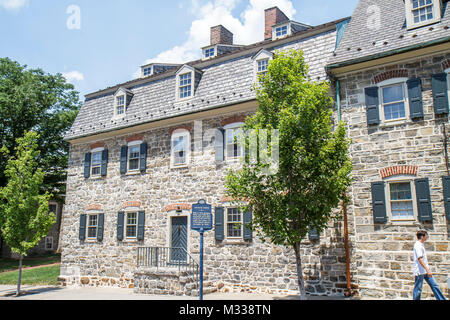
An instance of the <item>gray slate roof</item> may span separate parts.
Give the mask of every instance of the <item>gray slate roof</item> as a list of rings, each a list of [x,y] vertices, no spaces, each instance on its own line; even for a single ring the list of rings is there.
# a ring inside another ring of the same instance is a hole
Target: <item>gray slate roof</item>
[[[411,30],[406,30],[406,14],[405,5],[403,0],[360,0],[352,16],[352,18],[342,39],[333,57],[329,63],[332,65],[362,59],[387,52],[425,43],[431,41],[445,38],[450,36],[450,4],[445,0],[443,7],[443,16],[441,22]],[[370,6],[377,6],[380,10],[381,23],[379,29],[375,29],[369,18],[374,15],[367,12]]]
[[[340,19],[296,34],[285,39],[273,41],[269,40],[247,46],[241,49],[207,61],[194,61],[187,64],[203,72],[193,99],[186,102],[179,103],[175,102],[176,82],[176,73],[179,69],[172,70],[143,79],[138,79],[87,95],[86,100],[69,132],[65,136],[66,141],[112,131],[195,112],[201,111],[256,99],[255,93],[252,89],[254,81],[254,67],[253,56],[263,48],[269,51],[294,48],[305,50],[305,61],[310,65],[310,77],[314,80],[322,80],[326,79],[325,67],[335,48],[336,34],[336,24],[344,19]],[[119,120],[113,120],[114,110],[114,94],[121,86],[133,92],[133,96],[124,118]]]

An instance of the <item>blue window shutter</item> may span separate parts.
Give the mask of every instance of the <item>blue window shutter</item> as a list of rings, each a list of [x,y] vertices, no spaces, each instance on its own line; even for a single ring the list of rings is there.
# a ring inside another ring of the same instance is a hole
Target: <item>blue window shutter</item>
[[[417,199],[417,203],[419,219],[420,222],[433,222],[432,212],[431,199],[430,195],[429,178],[419,179],[415,180],[416,193]]]
[[[124,224],[125,214],[124,212],[120,212],[118,213],[117,228],[117,239],[121,241],[124,239]]]
[[[101,173],[101,176],[105,176],[107,175],[108,157],[108,150],[103,150],[102,155]]]
[[[215,239],[218,241],[223,241],[224,239],[224,208],[222,207],[216,207],[215,210]]]
[[[91,167],[91,153],[87,153],[85,154],[84,169],[84,176],[86,179],[90,177]]]
[[[224,161],[225,157],[224,158],[225,152],[225,142],[224,144],[225,138],[225,131],[222,129],[218,129],[216,130],[215,139],[215,160],[219,162],[220,162]]]
[[[87,216],[86,214],[82,214],[80,217],[79,235],[79,240],[84,241],[86,237],[86,228]]]
[[[380,88],[376,87],[365,88],[365,100],[366,104],[367,120],[368,125],[380,124],[380,118],[379,111],[380,113],[379,99],[379,89]]]
[[[138,227],[137,236],[137,240],[141,241],[144,240],[145,226],[145,213],[146,212],[142,211],[138,213]]]
[[[317,229],[312,227],[309,227],[309,231],[308,232],[309,236],[309,240],[311,241],[315,241],[320,240],[320,234],[319,234]]]
[[[251,225],[253,216],[251,211],[248,211],[243,214],[243,225],[244,223],[243,230],[243,239],[246,241],[251,241],[253,237],[253,233],[251,229],[251,228],[248,227],[248,225]]]
[[[146,172],[147,162],[147,146],[148,146],[146,142],[143,142],[140,147],[140,170],[143,174],[144,173]]]
[[[97,239],[99,242],[103,241],[104,227],[104,214],[99,214],[98,219],[98,226],[97,235]]]
[[[386,223],[387,221],[386,205],[385,192],[385,183],[383,182],[374,182],[376,183],[372,183],[372,200],[373,210],[374,222],[375,224],[380,223]]]
[[[424,116],[423,109],[422,92],[421,79],[419,78],[414,78],[416,79],[411,79],[407,81],[408,95],[410,111],[410,115],[412,119],[422,118]]]
[[[448,221],[450,221],[450,176],[447,176],[443,177],[443,184],[444,200],[446,215]]]
[[[439,74],[432,75],[432,88],[433,92],[434,104],[435,114],[439,115],[440,114],[448,114],[449,112],[448,98],[447,75],[446,73],[441,73]]]
[[[128,150],[128,146],[122,146],[121,148],[120,165],[120,172],[121,174],[125,174],[127,171]]]

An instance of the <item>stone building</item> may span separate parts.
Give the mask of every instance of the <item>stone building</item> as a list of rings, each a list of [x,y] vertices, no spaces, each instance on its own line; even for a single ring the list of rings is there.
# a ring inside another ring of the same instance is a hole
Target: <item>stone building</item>
[[[208,291],[298,293],[294,252],[262,241],[240,224],[251,220],[251,213],[239,212],[225,195],[224,178],[229,168],[238,167],[243,150],[233,140],[246,116],[253,114],[258,106],[252,88],[259,73],[264,73],[276,50],[302,49],[313,80],[329,80],[336,95],[335,121],[341,118],[348,125],[354,169],[354,181],[349,191],[348,224],[350,239],[350,270],[352,290],[366,297],[410,299],[412,295],[412,249],[415,233],[423,227],[432,235],[427,247],[436,278],[444,290],[449,272],[449,241],[450,189],[442,127],[448,123],[448,95],[450,58],[448,1],[435,0],[361,0],[352,17],[313,27],[290,20],[277,7],[266,10],[264,41],[246,46],[234,44],[232,32],[221,26],[211,28],[211,44],[203,49],[203,59],[182,65],[152,64],[143,66],[141,78],[87,95],[85,103],[66,139],[71,144],[66,202],[63,221],[61,281],[66,285],[134,287],[136,292],[167,294],[196,294],[196,263],[199,251],[199,234],[191,230],[190,212],[193,204],[202,199],[213,206],[214,230],[205,235],[205,273]],[[344,222],[334,222],[321,236],[311,233],[303,248],[304,273],[308,292],[321,295],[342,295],[347,287]]]
[[[341,118],[348,124],[349,134],[353,141],[351,150],[354,166],[354,182],[351,189],[352,202],[349,208],[349,214],[353,220],[352,241],[353,247],[352,258],[357,264],[352,274],[362,296],[390,299],[411,298],[414,282],[412,271],[412,252],[416,233],[420,228],[428,230],[431,239],[425,245],[433,273],[443,292],[448,291],[447,279],[450,274],[449,234],[450,208],[449,204],[450,192],[447,150],[444,141],[448,139],[450,71],[450,7],[448,1],[432,0],[423,1],[411,0],[360,0],[337,50],[326,68],[335,86],[339,88]],[[427,295],[432,291],[425,285]],[[444,126],[447,134],[444,140]]]
[[[66,285],[135,287],[136,292],[154,293],[197,294],[196,269],[199,251],[199,234],[191,229],[191,207],[201,199],[212,205],[215,223],[214,230],[205,234],[205,269],[207,291],[272,292],[298,293],[294,251],[262,242],[241,224],[251,220],[251,213],[239,212],[225,196],[224,179],[229,168],[240,166],[239,157],[244,153],[234,140],[246,116],[254,113],[257,107],[253,86],[258,74],[266,72],[268,64],[276,50],[303,49],[312,80],[326,80],[325,66],[337,46],[339,29],[349,20],[343,19],[313,27],[290,20],[277,7],[266,9],[264,41],[246,46],[234,44],[232,33],[223,26],[211,27],[211,44],[203,49],[203,59],[180,65],[150,64],[142,67],[142,77],[86,96],[86,100],[66,139],[71,144],[66,199],[63,221],[61,281]],[[345,255],[340,224],[329,230],[318,240],[306,243],[303,250],[309,292],[317,294],[341,294],[345,288]]]

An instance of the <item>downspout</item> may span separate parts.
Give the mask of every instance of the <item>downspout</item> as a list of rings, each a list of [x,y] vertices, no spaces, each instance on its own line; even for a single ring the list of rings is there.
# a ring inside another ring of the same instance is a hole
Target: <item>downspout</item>
[[[352,295],[351,279],[350,266],[350,250],[349,245],[348,226],[347,207],[346,194],[344,191],[342,206],[343,210],[344,224],[344,241],[345,245],[346,265],[347,292],[345,294],[346,297],[351,297]],[[338,122],[341,122],[342,117],[341,116],[340,88],[340,84],[338,79],[336,79],[336,98],[338,118]]]

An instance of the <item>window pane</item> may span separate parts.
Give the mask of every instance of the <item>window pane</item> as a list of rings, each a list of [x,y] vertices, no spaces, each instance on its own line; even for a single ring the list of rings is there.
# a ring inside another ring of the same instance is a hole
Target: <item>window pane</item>
[[[396,85],[383,88],[383,103],[389,103],[394,102],[403,101],[404,98],[403,93],[403,84],[398,84],[400,85]]]
[[[411,201],[404,201],[400,202],[392,202],[391,205],[392,215],[393,219],[407,219],[414,218],[413,207],[413,202]]]
[[[412,198],[411,187],[410,183],[398,183],[396,184],[392,184],[390,185],[391,195],[391,200],[411,200]]]
[[[97,152],[92,155],[92,164],[93,166],[97,166],[101,165],[102,159],[102,152]]]
[[[137,213],[128,213],[127,216],[127,220],[126,237],[136,237],[137,233],[137,226],[136,228],[137,222]]]

